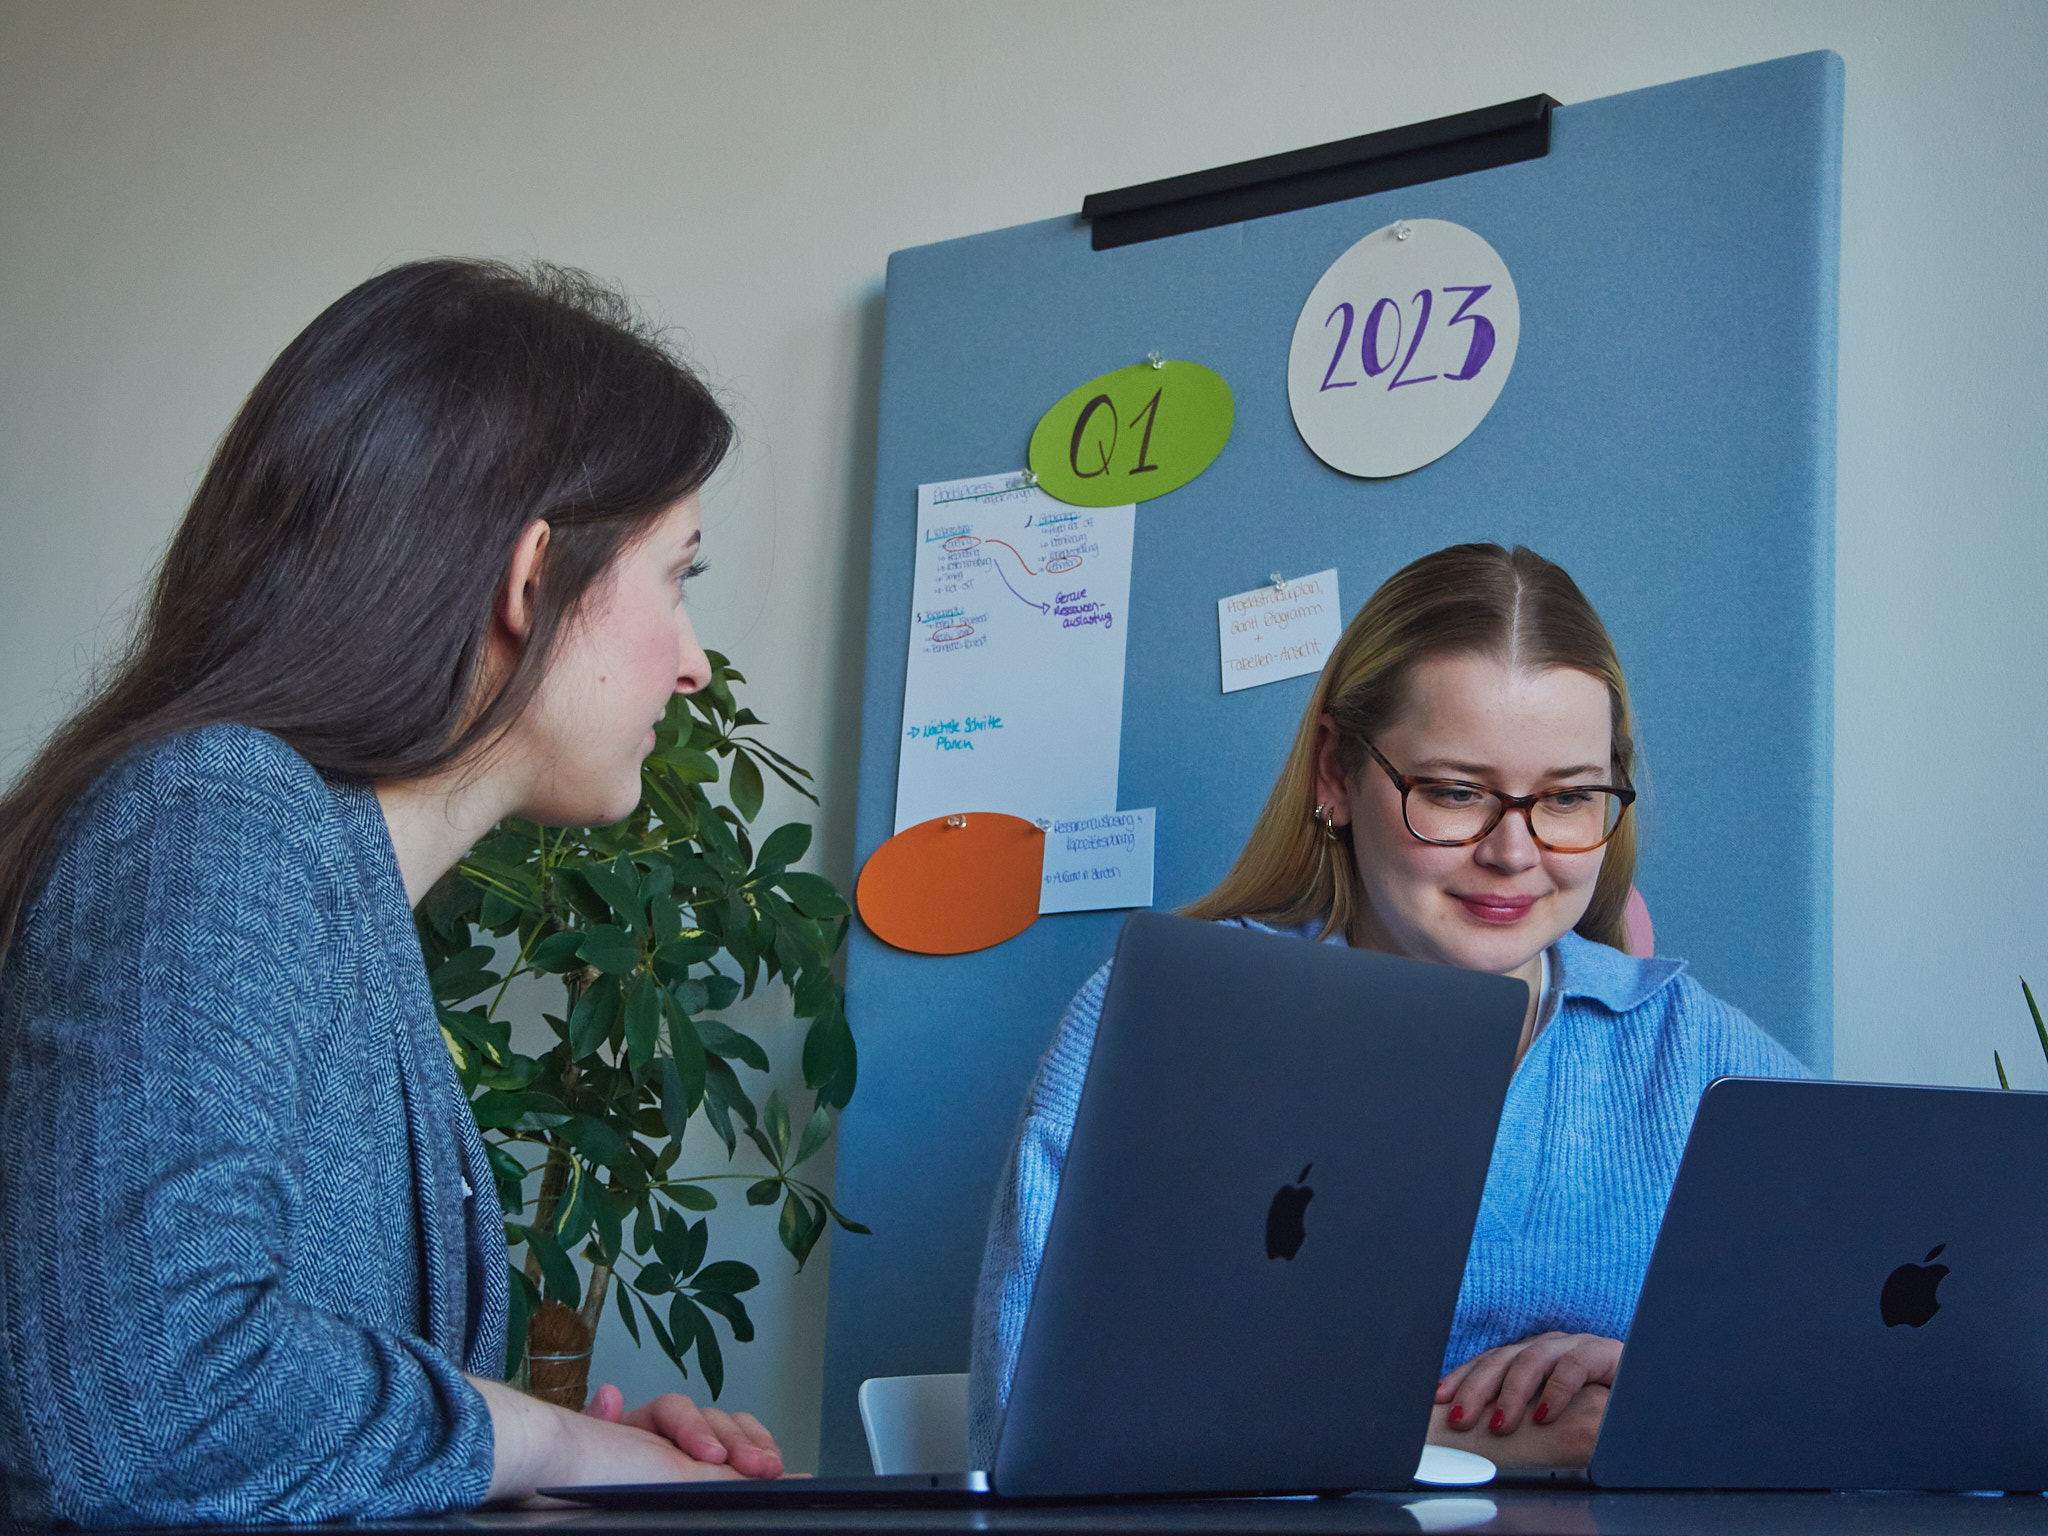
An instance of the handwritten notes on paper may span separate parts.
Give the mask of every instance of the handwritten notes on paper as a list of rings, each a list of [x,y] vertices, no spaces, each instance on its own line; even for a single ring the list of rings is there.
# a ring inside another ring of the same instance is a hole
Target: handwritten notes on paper
[[[1150,906],[1153,892],[1155,810],[1150,808],[1053,821],[1046,835],[1039,914]]]
[[[937,816],[987,810],[1054,822],[1112,812],[1116,803],[1135,506],[1077,507],[1054,500],[1015,473],[920,486],[910,635],[895,815],[897,832]]]
[[[1342,612],[1338,594],[1338,572],[1334,568],[1290,582],[1275,583],[1218,600],[1221,688],[1226,693],[1319,671],[1342,633]]]

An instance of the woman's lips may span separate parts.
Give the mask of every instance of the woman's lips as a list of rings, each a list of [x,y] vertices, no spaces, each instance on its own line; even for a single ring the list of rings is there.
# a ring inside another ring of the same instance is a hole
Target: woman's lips
[[[1481,922],[1497,925],[1509,925],[1521,920],[1535,904],[1537,898],[1532,896],[1454,895],[1454,899],[1471,915]]]

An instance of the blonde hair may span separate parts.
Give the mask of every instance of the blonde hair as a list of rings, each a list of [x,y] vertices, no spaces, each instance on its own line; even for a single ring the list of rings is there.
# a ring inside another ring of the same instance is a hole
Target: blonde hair
[[[1525,669],[1573,668],[1604,681],[1611,700],[1613,771],[1619,784],[1633,783],[1636,756],[1626,682],[1610,637],[1592,606],[1564,569],[1523,547],[1462,543],[1423,557],[1390,576],[1351,620],[1318,678],[1290,752],[1246,845],[1221,884],[1182,911],[1195,918],[1249,917],[1289,925],[1321,919],[1323,935],[1349,930],[1361,899],[1351,840],[1328,837],[1314,815],[1317,724],[1328,713],[1336,725],[1339,763],[1349,779],[1366,761],[1363,743],[1389,724],[1403,705],[1414,668],[1425,658],[1450,654],[1485,654]],[[1636,862],[1636,819],[1626,814],[1606,847],[1591,902],[1575,930],[1589,939],[1624,949],[1623,915]]]

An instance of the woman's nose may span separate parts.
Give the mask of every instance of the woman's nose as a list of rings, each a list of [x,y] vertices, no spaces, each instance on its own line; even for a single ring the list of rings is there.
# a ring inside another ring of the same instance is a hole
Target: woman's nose
[[[708,685],[711,677],[711,665],[707,655],[694,634],[694,627],[684,613],[681,618],[679,670],[675,686],[675,692],[686,694],[693,693]]]
[[[1526,807],[1510,807],[1475,850],[1480,862],[1490,867],[1507,872],[1517,872],[1532,867],[1540,860],[1541,852],[1534,839],[1530,810]]]

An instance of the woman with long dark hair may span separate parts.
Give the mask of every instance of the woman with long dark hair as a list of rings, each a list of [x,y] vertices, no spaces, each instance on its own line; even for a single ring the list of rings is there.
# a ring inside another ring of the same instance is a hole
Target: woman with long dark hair
[[[701,545],[697,493],[730,446],[732,426],[708,390],[611,291],[572,271],[437,259],[386,271],[329,307],[274,360],[228,429],[168,550],[131,651],[0,800],[0,1514],[92,1524],[316,1520],[454,1509],[556,1483],[779,1474],[779,1452],[757,1423],[668,1396],[627,1414],[609,1387],[586,1416],[551,1408],[504,1385],[507,1256],[491,1170],[439,1032],[409,909],[501,817],[580,825],[629,815],[664,706],[709,679],[682,600]]]
[[[1623,921],[1636,863],[1636,750],[1627,682],[1604,624],[1569,574],[1528,549],[1469,543],[1434,552],[1390,575],[1347,626],[1318,679],[1284,765],[1248,841],[1222,883],[1184,914],[1514,977],[1527,983],[1530,999],[1444,1359],[1430,1439],[1481,1451],[1506,1466],[1584,1465],[1590,1456],[1638,1292],[1700,1093],[1716,1075],[1805,1076],[1803,1067],[1745,1016],[1685,976],[1682,962],[1628,955]],[[1032,1086],[988,1234],[974,1328],[971,1437],[981,1458],[994,1450],[1110,972],[1106,964],[1074,997]]]

